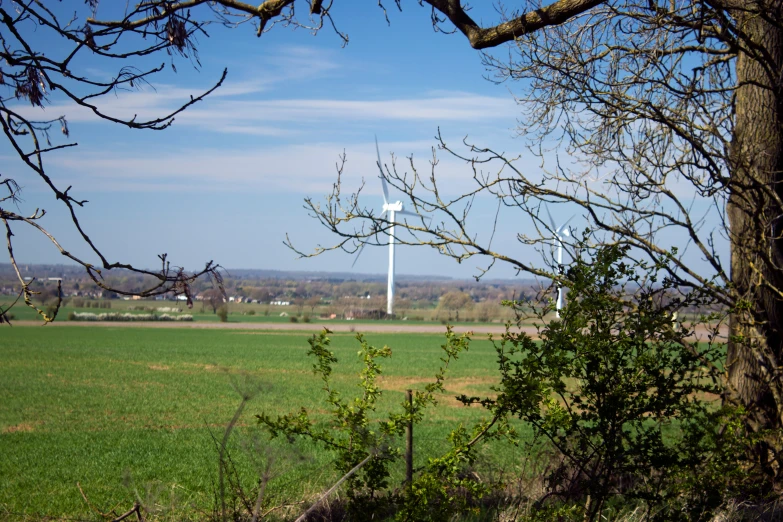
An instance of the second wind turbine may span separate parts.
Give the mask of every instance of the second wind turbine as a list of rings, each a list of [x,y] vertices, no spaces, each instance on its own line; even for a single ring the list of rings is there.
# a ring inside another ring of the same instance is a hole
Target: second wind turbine
[[[556,260],[558,268],[558,276],[562,277],[564,273],[563,254],[563,236],[570,237],[571,233],[568,223],[573,219],[573,215],[560,226],[556,226],[554,219],[549,211],[548,207],[545,207],[551,226],[551,230],[554,232],[553,245],[556,249]],[[563,307],[563,291],[562,284],[558,280],[557,285],[556,317],[560,319],[560,311]]]
[[[384,176],[383,167],[381,161],[377,138],[376,136],[375,140],[377,159],[377,165],[379,169],[383,193],[383,211],[379,217],[382,218],[386,215],[386,220],[389,224],[388,231],[389,260],[387,286],[387,316],[393,316],[394,292],[395,258],[395,217],[400,214],[414,216],[424,219],[419,214],[405,210],[403,203],[399,200],[393,203],[389,202],[389,197],[388,186]],[[366,243],[363,243],[358,252],[351,267],[353,267],[356,263]]]

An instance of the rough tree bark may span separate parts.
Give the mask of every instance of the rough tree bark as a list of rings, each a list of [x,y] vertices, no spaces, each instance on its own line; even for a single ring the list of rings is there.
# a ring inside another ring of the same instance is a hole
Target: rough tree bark
[[[727,212],[730,224],[731,260],[732,279],[739,299],[739,310],[730,316],[730,336],[727,360],[730,384],[749,413],[749,423],[755,429],[777,429],[783,427],[783,399],[779,359],[783,353],[783,297],[780,292],[783,275],[780,264],[783,259],[781,200],[783,193],[783,98],[781,94],[780,73],[783,69],[783,30],[779,25],[761,16],[736,12],[737,25],[754,47],[742,44],[736,63],[737,84],[735,106],[736,115],[731,154],[734,161],[732,166],[729,203]],[[780,20],[783,16],[783,5],[779,2],[754,2],[754,7],[768,9],[771,19]],[[779,442],[770,445],[769,450],[777,454],[781,448]],[[765,457],[777,460],[776,454]]]

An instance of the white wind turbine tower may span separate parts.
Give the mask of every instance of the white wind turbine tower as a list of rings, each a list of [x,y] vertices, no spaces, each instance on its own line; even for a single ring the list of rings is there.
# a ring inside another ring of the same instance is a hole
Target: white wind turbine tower
[[[387,220],[390,224],[388,229],[389,243],[389,261],[387,287],[387,316],[393,315],[394,293],[395,255],[395,217],[400,214],[414,216],[424,219],[419,214],[405,210],[402,202],[399,200],[390,204],[389,197],[388,187],[385,179],[378,146],[377,135],[375,139],[377,159],[377,165],[379,169],[383,192],[383,211],[380,215],[381,219],[386,214]],[[366,244],[362,244],[352,265],[352,268],[356,263],[360,254]]]
[[[563,242],[562,237],[571,237],[571,232],[568,223],[572,220],[574,216],[569,217],[565,222],[558,227],[555,223],[547,207],[545,207],[550,222],[551,228],[555,235],[553,239],[553,245],[556,249],[557,253],[556,256],[558,267],[558,272],[561,277],[564,273],[563,256]],[[556,312],[556,317],[560,318],[560,311],[563,306],[563,292],[562,285],[558,282],[557,289]]]

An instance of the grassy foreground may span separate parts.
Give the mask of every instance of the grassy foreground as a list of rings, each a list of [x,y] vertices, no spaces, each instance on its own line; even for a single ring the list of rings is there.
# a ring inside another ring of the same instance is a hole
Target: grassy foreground
[[[240,400],[239,391],[258,392],[244,411],[229,445],[246,488],[258,483],[259,470],[270,464],[268,507],[312,497],[335,480],[331,454],[307,443],[270,442],[254,423],[256,412],[287,413],[304,406],[325,414],[320,381],[312,375],[312,360],[306,356],[308,334],[248,331],[96,327],[66,328],[16,326],[3,329],[0,339],[0,519],[77,518],[87,520],[103,519],[82,498],[77,482],[95,509],[105,512],[115,507],[120,514],[138,497],[151,509],[160,509],[159,518],[200,519],[213,510],[218,461],[214,437],[220,439]],[[482,410],[459,405],[450,397],[459,393],[478,394],[489,391],[496,378],[495,353],[490,343],[481,339],[450,370],[446,396],[416,432],[416,466],[446,444],[445,436],[452,427],[482,417]],[[373,344],[391,346],[394,357],[385,362],[381,386],[385,393],[378,410],[379,416],[402,402],[406,388],[422,388],[438,368],[443,336],[418,334],[371,334],[366,337]],[[354,394],[358,366],[358,344],[351,334],[333,334],[333,348],[339,360],[334,379],[344,392]],[[509,465],[519,459],[522,451],[507,444],[493,449]]]

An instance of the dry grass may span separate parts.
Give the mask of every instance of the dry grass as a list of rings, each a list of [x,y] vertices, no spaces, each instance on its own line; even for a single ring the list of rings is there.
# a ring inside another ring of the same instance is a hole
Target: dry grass
[[[3,429],[1,433],[30,433],[35,431],[35,427],[33,423],[27,422],[23,422],[12,426],[8,426]]]

